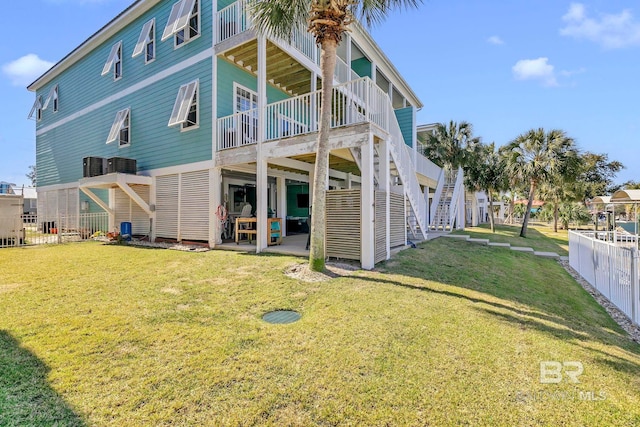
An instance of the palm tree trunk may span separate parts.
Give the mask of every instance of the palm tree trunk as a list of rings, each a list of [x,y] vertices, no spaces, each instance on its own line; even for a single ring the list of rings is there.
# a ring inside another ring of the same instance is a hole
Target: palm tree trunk
[[[529,196],[527,205],[520,234],[520,237],[526,238],[526,234],[531,210],[535,192],[536,186],[536,181],[531,181],[530,185]]]
[[[554,232],[557,233],[558,229],[558,223],[559,209],[559,205],[557,201],[554,201]]]
[[[489,212],[490,224],[491,232],[495,234],[495,224],[494,215],[493,202],[489,189],[487,192],[489,204]]]
[[[329,160],[329,138],[331,118],[331,103],[333,84],[333,78],[335,69],[337,53],[337,43],[329,38],[325,38],[321,46],[321,62],[322,84],[320,118],[316,156],[313,195],[309,264],[310,270],[321,271],[325,269],[325,218],[326,196]]]

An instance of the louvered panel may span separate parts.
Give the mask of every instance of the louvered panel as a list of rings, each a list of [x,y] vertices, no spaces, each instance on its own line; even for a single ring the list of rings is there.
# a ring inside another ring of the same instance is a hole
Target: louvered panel
[[[156,180],[156,237],[178,239],[178,215],[179,201],[178,174],[173,175],[159,176]]]
[[[141,208],[139,206],[135,201],[131,200],[131,212],[132,234],[139,236],[147,236],[150,232],[150,223],[148,214]],[[131,187],[148,205],[149,201],[149,186],[145,185],[132,185]]]
[[[405,200],[403,194],[390,193],[390,246],[393,247],[405,245],[406,241],[405,208]]]
[[[68,214],[67,199],[67,191],[68,190],[64,189],[62,190],[58,190],[57,193],[57,204],[58,214],[61,216],[65,216]]]
[[[70,229],[74,230],[78,228],[79,220],[78,216],[79,214],[79,199],[78,188],[71,188],[66,191],[66,203],[67,215],[66,226]]]
[[[48,191],[47,194],[47,199],[46,214],[48,221],[55,221],[58,215],[57,209],[57,191]]]
[[[208,241],[209,237],[209,170],[183,173],[181,179],[180,221],[180,239],[195,240]]]
[[[79,213],[79,192],[78,188],[72,188],[68,190],[67,202],[68,204],[68,211],[69,215],[77,216]]]
[[[38,191],[37,194],[37,207],[38,221],[42,222],[46,220],[46,198],[47,193],[45,192]]]
[[[386,198],[387,192],[377,191],[375,193],[375,263],[377,263],[386,260],[387,256],[386,243],[386,212],[387,202]]]
[[[327,192],[326,205],[326,230],[325,243],[327,256],[346,259],[360,260],[361,256],[361,194],[359,189],[353,190],[332,190]]]
[[[123,192],[119,187],[114,190],[115,195],[114,196],[115,209],[114,210],[115,215],[114,217],[116,230],[121,231],[121,222],[131,222],[131,206],[130,199],[127,194]]]

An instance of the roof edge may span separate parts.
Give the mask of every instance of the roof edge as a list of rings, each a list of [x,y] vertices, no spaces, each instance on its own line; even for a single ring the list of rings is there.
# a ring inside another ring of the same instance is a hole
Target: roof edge
[[[33,82],[27,86],[28,90],[34,92],[48,83],[54,78],[81,59],[97,46],[105,41],[138,17],[162,0],[137,0],[114,18],[70,52]]]

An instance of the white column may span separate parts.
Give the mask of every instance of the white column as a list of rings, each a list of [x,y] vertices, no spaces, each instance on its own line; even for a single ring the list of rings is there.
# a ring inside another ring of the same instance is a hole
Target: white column
[[[310,208],[313,204],[313,194],[314,182],[314,178],[315,172],[313,167],[309,172],[309,206]]]
[[[286,217],[287,217],[286,180],[284,177],[277,177],[276,182],[277,216],[282,219],[282,235],[286,237]]]
[[[209,185],[210,190],[209,193],[209,209],[210,213],[209,218],[210,218],[209,231],[209,246],[213,248],[218,244],[222,243],[221,237],[222,229],[222,225],[216,214],[219,205],[222,205],[222,198],[221,193],[222,181],[221,168],[217,167],[210,168]]]
[[[375,262],[375,232],[374,221],[375,217],[374,200],[374,160],[373,135],[370,134],[368,142],[361,147],[361,169],[362,173],[361,194],[361,264],[363,269],[370,269],[374,268]]]
[[[258,73],[257,83],[258,103],[258,136],[256,176],[256,213],[257,219],[256,252],[258,253],[267,248],[268,189],[267,160],[263,156],[262,144],[265,139],[266,133],[266,106],[267,102],[266,83],[266,38],[263,36],[258,36],[258,63],[257,67]]]
[[[429,226],[427,225],[430,224],[430,214],[429,193],[429,188],[430,187],[426,186],[423,191],[424,204],[426,207],[426,222],[425,226]]]
[[[372,61],[371,64],[371,80],[374,82],[372,83],[376,83],[377,69],[375,62]]]
[[[389,259],[391,255],[390,248],[390,189],[391,185],[390,180],[390,156],[388,144],[388,141],[380,141],[378,149],[379,161],[378,181],[379,185],[379,190],[385,194],[385,204],[386,208],[385,217],[385,227],[386,233],[385,237],[386,247],[386,259]],[[374,239],[374,247],[375,245],[375,237]]]
[[[347,189],[351,189],[352,187],[352,175],[351,173],[347,173],[346,176],[346,187]]]
[[[351,36],[348,32],[346,35],[343,39],[343,42],[347,43],[346,44],[346,57],[345,61],[347,65],[349,70],[351,70],[352,52],[351,45],[352,47]],[[348,76],[347,75],[347,80],[350,80],[350,72]]]
[[[478,225],[479,220],[477,210],[478,212],[478,207],[477,198],[474,193],[472,197],[472,202],[471,225],[474,227]]]
[[[267,210],[268,186],[267,182],[268,178],[267,171],[267,161],[259,156],[257,160],[256,175],[256,179],[257,183],[256,188],[256,193],[257,204],[256,211],[257,221],[256,252],[259,253],[267,248],[267,229],[268,219]]]

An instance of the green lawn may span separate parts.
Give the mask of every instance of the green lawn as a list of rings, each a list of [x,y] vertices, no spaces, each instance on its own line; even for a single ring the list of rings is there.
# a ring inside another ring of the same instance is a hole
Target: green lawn
[[[489,224],[482,224],[477,227],[468,227],[464,230],[456,231],[452,234],[467,234],[474,238],[481,238],[488,239],[492,242],[501,243],[509,243],[513,246],[530,247],[537,251],[555,252],[561,255],[568,255],[568,234],[566,230],[559,230],[556,234],[552,227],[539,224],[537,225],[529,225],[526,238],[519,237],[519,234],[521,229],[521,225],[495,225],[495,233],[491,233]]]
[[[260,256],[220,251],[189,253],[90,243],[2,250],[0,270],[0,425],[368,425],[640,425],[640,346],[631,342],[589,295],[553,260],[446,239],[438,239],[403,252],[375,271],[314,283],[301,282],[282,275],[286,268],[300,259],[282,256]],[[579,383],[541,384],[540,361],[580,361],[585,368]],[[260,319],[265,311],[286,308],[302,312],[301,321],[286,325],[268,325]]]

